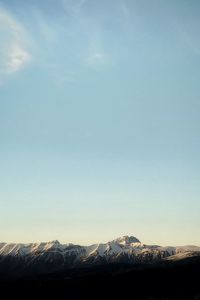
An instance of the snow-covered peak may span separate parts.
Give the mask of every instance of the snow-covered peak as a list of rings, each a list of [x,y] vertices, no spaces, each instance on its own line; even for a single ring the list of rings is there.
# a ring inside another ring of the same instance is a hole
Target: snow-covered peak
[[[60,242],[58,240],[54,240],[50,242],[53,243],[55,245],[60,245]]]
[[[38,260],[39,258],[53,261],[57,259],[59,262],[63,263],[67,262],[71,265],[77,264],[81,262],[96,262],[104,260],[108,262],[120,262],[121,260],[127,262],[136,262],[147,261],[156,259],[160,259],[179,254],[197,251],[200,253],[200,247],[193,246],[171,247],[164,247],[156,245],[146,245],[141,243],[136,237],[126,235],[105,243],[100,243],[88,246],[84,246],[71,244],[60,244],[59,241],[55,240],[49,242],[45,242],[28,244],[17,244],[13,243],[9,244],[4,243],[0,243],[0,257],[13,256],[23,258],[29,260]]]
[[[17,244],[13,243],[9,244],[4,243],[0,243],[0,270],[3,271],[6,265],[5,273],[7,273],[7,263],[10,268],[10,273],[16,272],[16,274],[24,272],[28,274],[33,271],[39,274],[44,271],[45,272],[63,271],[69,268],[79,267],[91,265],[96,265],[108,263],[117,263],[136,264],[171,260],[173,261],[195,256],[200,257],[200,247],[193,246],[171,247],[164,247],[156,245],[147,245],[143,244],[135,237],[126,235],[105,243],[101,243],[85,246],[70,244],[61,244],[56,240],[48,242],[33,243],[27,244]]]
[[[45,249],[46,250],[51,250],[60,248],[63,246],[58,242],[60,241],[54,240],[52,241],[51,241],[47,243],[46,242]]]
[[[54,240],[49,242],[46,244],[52,247],[57,247],[61,245],[59,241],[58,240]]]
[[[140,242],[136,237],[132,236],[125,235],[125,236],[120,237],[112,241],[115,243],[123,245],[130,245],[134,243],[140,243]]]

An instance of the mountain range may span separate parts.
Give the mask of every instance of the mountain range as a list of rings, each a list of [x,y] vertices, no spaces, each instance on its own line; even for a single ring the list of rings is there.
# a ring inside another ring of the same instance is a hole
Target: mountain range
[[[195,246],[165,247],[154,245],[147,245],[140,242],[140,240],[133,236],[124,236],[105,243],[101,243],[85,246],[70,244],[62,244],[57,241],[38,243],[25,244],[13,243],[0,243],[0,278],[10,276],[17,277],[30,275],[45,274],[76,268],[81,268],[86,267],[120,263],[133,265],[144,264],[168,261],[175,261],[192,255],[195,253],[200,255],[200,247]]]

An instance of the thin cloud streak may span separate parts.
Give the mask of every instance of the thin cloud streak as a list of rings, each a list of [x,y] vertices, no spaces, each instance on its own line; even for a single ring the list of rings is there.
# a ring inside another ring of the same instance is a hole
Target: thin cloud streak
[[[26,64],[31,60],[31,55],[27,49],[25,35],[26,37],[25,31],[21,24],[13,18],[9,12],[4,9],[0,7],[0,25],[1,29],[0,36],[0,45],[1,43],[0,52],[0,79],[1,83],[10,75],[19,71],[26,66]]]

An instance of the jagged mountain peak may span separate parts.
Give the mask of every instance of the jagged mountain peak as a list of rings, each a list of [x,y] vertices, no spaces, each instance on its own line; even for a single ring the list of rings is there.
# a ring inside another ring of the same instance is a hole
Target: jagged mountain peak
[[[123,236],[118,238],[112,241],[119,244],[128,245],[132,244],[133,243],[140,243],[139,239],[135,238],[137,237],[125,235]]]
[[[60,245],[60,242],[57,240],[53,240],[51,241],[47,244],[56,245]]]
[[[5,267],[6,273],[9,268],[10,274],[18,274],[20,270],[23,272],[33,272],[37,273],[64,270],[75,267],[86,266],[95,264],[116,263],[136,264],[160,261],[168,257],[172,257],[172,260],[182,255],[188,255],[188,253],[196,251],[200,254],[200,247],[191,246],[179,247],[163,247],[159,246],[142,244],[136,237],[125,235],[107,243],[102,243],[85,246],[69,244],[61,244],[57,239],[49,242],[26,244],[10,244],[0,243],[0,269]]]

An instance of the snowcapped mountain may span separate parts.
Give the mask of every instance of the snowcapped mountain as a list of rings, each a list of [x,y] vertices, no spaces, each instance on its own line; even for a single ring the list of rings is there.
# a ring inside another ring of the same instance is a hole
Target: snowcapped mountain
[[[47,273],[57,271],[78,267],[109,263],[131,263],[129,264],[144,263],[158,261],[171,257],[175,257],[192,252],[200,252],[200,247],[193,246],[177,247],[163,247],[156,245],[147,245],[143,244],[136,238],[132,236],[124,236],[106,243],[101,243],[88,246],[83,246],[71,244],[61,244],[57,241],[53,241],[45,243],[19,244],[12,244],[0,243],[0,273],[5,272],[19,275],[24,273],[29,274]]]

